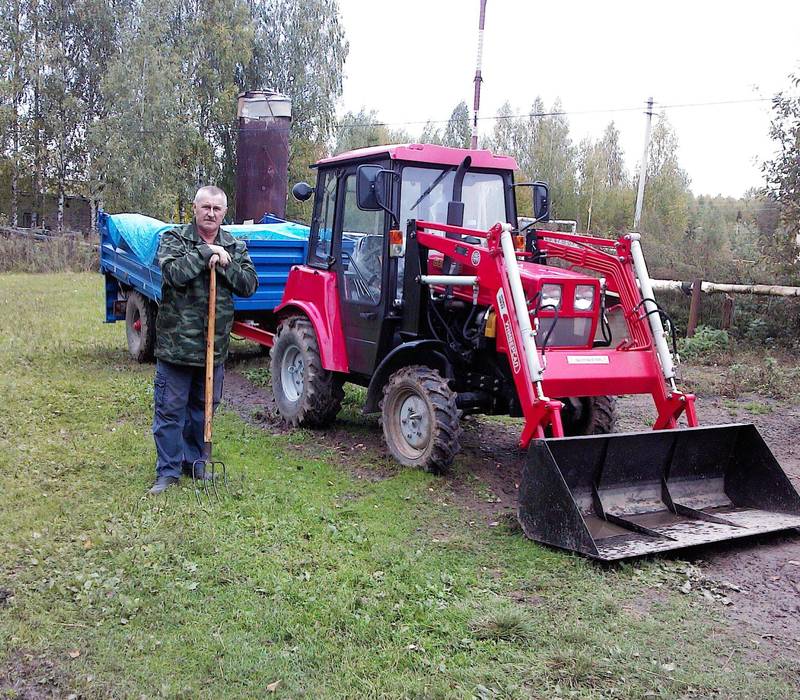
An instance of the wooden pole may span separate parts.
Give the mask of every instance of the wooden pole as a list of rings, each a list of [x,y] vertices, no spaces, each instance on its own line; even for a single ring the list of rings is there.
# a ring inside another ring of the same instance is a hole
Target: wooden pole
[[[746,284],[735,284],[708,282],[703,281],[702,286],[703,293],[711,293],[748,294],[766,296],[800,297],[800,287],[780,285]],[[676,280],[666,280],[652,279],[651,283],[654,291],[684,291],[684,283]]]
[[[213,395],[214,373],[214,351],[216,304],[216,271],[214,266],[210,270],[208,325],[206,344],[205,386],[204,441],[208,446],[212,441]],[[205,455],[205,459],[210,459],[210,455]]]
[[[695,279],[692,285],[692,293],[688,325],[687,330],[687,337],[692,337],[694,334],[698,323],[700,311],[702,291],[702,280],[698,279]]]
[[[727,331],[732,327],[734,316],[734,296],[725,293],[723,304],[722,329]]]

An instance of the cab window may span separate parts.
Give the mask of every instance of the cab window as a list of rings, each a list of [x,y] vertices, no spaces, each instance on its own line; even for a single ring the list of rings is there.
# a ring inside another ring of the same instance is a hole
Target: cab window
[[[384,221],[385,215],[383,211],[364,211],[358,208],[356,201],[356,174],[350,174],[343,180],[344,194],[342,214],[341,265],[343,272],[345,298],[349,301],[373,305],[377,305],[381,298],[382,269],[384,254]]]
[[[318,177],[323,179],[321,196],[317,205],[318,209],[315,213],[315,219],[318,223],[318,230],[317,237],[314,243],[314,248],[311,252],[310,259],[311,264],[323,265],[327,267],[331,261],[334,217],[337,186],[337,178],[335,172],[320,173]]]

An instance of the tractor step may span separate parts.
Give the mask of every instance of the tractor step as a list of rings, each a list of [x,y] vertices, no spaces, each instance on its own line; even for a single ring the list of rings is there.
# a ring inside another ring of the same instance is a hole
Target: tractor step
[[[752,423],[730,425],[539,440],[532,442],[519,491],[519,520],[526,535],[533,540],[608,561],[800,527],[800,496]]]

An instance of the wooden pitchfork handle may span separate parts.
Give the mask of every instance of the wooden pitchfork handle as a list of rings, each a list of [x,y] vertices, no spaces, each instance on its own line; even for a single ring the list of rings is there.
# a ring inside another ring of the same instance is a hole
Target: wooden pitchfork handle
[[[204,427],[204,440],[207,445],[211,445],[212,437],[213,397],[214,375],[214,353],[216,306],[216,266],[211,266],[210,271],[209,296],[208,325],[206,344],[205,404]],[[210,453],[206,458],[210,460]]]

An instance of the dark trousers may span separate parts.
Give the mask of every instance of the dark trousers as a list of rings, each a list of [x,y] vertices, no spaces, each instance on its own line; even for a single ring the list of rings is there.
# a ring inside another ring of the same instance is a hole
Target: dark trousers
[[[156,477],[180,477],[183,469],[190,470],[194,460],[209,458],[204,449],[205,368],[174,364],[158,359],[154,383],[154,409],[153,432],[157,455]],[[214,368],[213,407],[215,411],[221,399],[224,375],[223,364]]]

